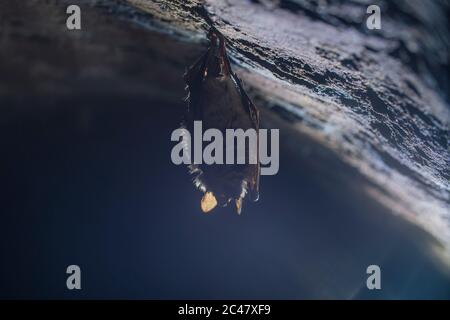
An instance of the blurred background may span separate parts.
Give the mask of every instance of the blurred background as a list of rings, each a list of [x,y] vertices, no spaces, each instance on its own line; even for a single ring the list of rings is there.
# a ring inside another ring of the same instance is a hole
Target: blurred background
[[[0,298],[177,299],[450,299],[450,242],[449,61],[448,1],[243,1],[75,0],[17,1],[9,0],[0,2],[0,196]],[[223,208],[205,216],[199,208],[200,193],[194,189],[185,167],[172,165],[170,133],[179,126],[186,107],[183,73],[208,47],[206,33],[209,28],[198,8],[205,8],[217,28],[225,35],[233,67],[260,110],[263,128],[280,128],[280,172],[275,176],[261,176],[261,194],[258,203],[245,202],[241,217],[230,208]],[[82,290],[66,290],[66,267],[73,264],[80,265]],[[366,8],[372,3],[381,6],[381,30],[366,29]],[[376,264],[381,268],[381,290],[366,289],[366,267]],[[75,3],[81,8],[81,30],[66,29],[67,7]]]

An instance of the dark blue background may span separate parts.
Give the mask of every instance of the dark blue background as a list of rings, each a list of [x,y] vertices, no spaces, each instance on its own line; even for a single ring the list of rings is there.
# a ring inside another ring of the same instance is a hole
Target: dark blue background
[[[172,164],[170,158],[170,132],[178,126],[184,105],[168,105],[142,98],[84,96],[81,100],[27,101],[35,107],[24,110],[11,103],[9,108],[3,110],[4,117],[0,127],[2,152],[1,160],[2,176],[0,235],[1,261],[0,298],[256,298],[450,298],[450,281],[426,254],[429,240],[422,232],[385,212],[367,199],[341,198],[342,191],[331,192],[334,181],[305,164],[282,143],[280,173],[275,176],[264,176],[261,180],[261,200],[255,204],[246,202],[241,217],[228,209],[220,209],[206,215],[199,211],[200,195],[191,184],[186,168]],[[378,292],[365,289],[366,266],[378,263],[382,269],[382,290]],[[66,290],[66,267],[72,264],[80,265],[82,272],[82,291]],[[291,139],[282,131],[282,140]]]

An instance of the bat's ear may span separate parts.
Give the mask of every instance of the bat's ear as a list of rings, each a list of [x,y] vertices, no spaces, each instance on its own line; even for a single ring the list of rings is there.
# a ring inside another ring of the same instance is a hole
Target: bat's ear
[[[215,197],[212,192],[206,192],[202,198],[201,201],[201,208],[204,213],[207,213],[214,209],[217,205],[217,201]]]
[[[257,202],[259,199],[259,191],[257,190],[251,190],[250,194],[250,198],[253,202]]]
[[[256,176],[255,180],[253,184],[250,184],[250,189],[249,191],[250,199],[255,202],[259,200],[259,184],[260,170],[260,166],[258,165]]]
[[[241,214],[242,206],[242,199],[241,197],[235,200],[236,207],[236,211],[239,215]]]

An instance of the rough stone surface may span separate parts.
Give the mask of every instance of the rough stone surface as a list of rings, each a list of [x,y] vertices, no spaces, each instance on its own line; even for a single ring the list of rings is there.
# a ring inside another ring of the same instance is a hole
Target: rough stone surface
[[[378,298],[449,298],[449,221],[448,40],[445,1],[387,1],[382,1],[382,30],[375,32],[364,29],[366,1],[226,1],[206,0],[204,4],[217,28],[226,36],[233,66],[260,109],[263,127],[280,129],[280,174],[262,177],[260,202],[246,206],[241,217],[221,211],[206,218],[199,213],[198,196],[184,169],[175,167],[168,159],[170,149],[169,133],[178,126],[185,109],[183,72],[207,48],[206,33],[208,27],[197,8],[201,1],[185,0],[158,1],[142,0],[48,0],[0,1],[0,119],[1,173],[3,186],[0,230],[2,258],[12,263],[2,265],[0,296],[9,297],[70,297],[71,292],[62,292],[54,277],[76,252],[98,281],[82,292],[88,297],[185,298],[374,298],[374,293],[364,289],[366,266],[379,262],[388,280]],[[82,32],[69,31],[65,28],[66,6],[75,2],[82,8]]]
[[[281,115],[301,132],[309,134],[338,153],[340,157],[363,173],[374,185],[368,190],[396,212],[421,225],[445,242],[450,242],[449,200],[450,178],[448,140],[449,108],[445,101],[448,82],[448,37],[446,33],[445,5],[437,2],[428,3],[400,1],[395,5],[384,1],[380,7],[391,13],[382,16],[383,27],[380,31],[372,32],[365,27],[365,2],[331,2],[318,7],[315,1],[283,1],[279,3],[251,1],[218,1],[208,0],[204,4],[218,28],[228,39],[229,49],[240,75],[261,107],[269,109]],[[166,30],[178,30],[179,34],[192,31],[191,38],[196,40],[208,28],[197,9],[200,1],[155,1],[129,0],[131,4],[153,15],[155,19],[168,24]]]

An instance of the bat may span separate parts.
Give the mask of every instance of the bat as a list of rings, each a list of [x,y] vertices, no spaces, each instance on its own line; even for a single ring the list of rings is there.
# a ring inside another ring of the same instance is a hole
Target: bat
[[[259,112],[245,91],[241,81],[232,70],[226,49],[226,42],[224,37],[216,28],[212,27],[207,35],[210,42],[209,49],[191,66],[187,70],[184,76],[188,93],[188,107],[183,122],[183,127],[192,133],[194,121],[201,121],[205,129],[214,128],[220,130],[224,135],[226,129],[253,129],[259,132]],[[260,171],[259,154],[256,164],[189,164],[189,170],[193,177],[194,184],[203,194],[200,207],[204,213],[209,212],[219,205],[224,207],[233,202],[237,213],[241,213],[243,200],[248,193],[253,202],[259,199],[259,183]],[[245,155],[249,154],[248,145]]]

